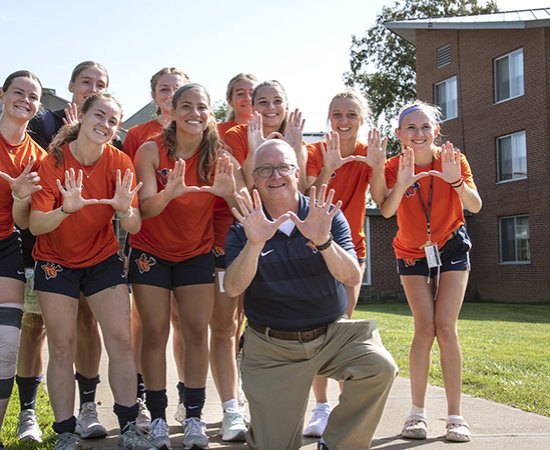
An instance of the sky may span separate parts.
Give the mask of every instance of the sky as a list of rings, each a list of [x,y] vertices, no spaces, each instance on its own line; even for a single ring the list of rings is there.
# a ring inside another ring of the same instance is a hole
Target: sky
[[[272,1],[250,0],[204,0],[197,2],[182,0],[97,0],[93,1],[65,0],[8,1],[9,6],[3,5],[0,15],[0,33],[2,37],[2,55],[0,59],[0,81],[15,70],[29,69],[41,79],[44,87],[53,88],[60,97],[71,100],[67,87],[72,69],[83,60],[95,60],[106,66],[110,76],[109,90],[123,104],[125,118],[129,117],[151,100],[149,78],[162,67],[176,66],[188,73],[193,81],[203,84],[209,91],[214,102],[224,100],[227,81],[239,72],[254,73],[259,80],[278,79],[286,89],[291,109],[299,107],[306,119],[306,131],[325,131],[328,104],[332,97],[344,88],[343,73],[349,70],[349,57],[352,35],[364,36],[375,20],[383,5],[392,6],[394,0],[278,0]],[[520,3],[522,9],[550,6],[550,0],[525,0]],[[518,8],[518,0],[498,0],[500,10],[514,10]]]

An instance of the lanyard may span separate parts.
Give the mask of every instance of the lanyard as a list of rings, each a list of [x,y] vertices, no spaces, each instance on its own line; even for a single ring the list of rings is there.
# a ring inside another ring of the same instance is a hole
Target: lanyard
[[[424,213],[426,217],[427,227],[427,244],[431,244],[431,222],[430,222],[432,202],[433,192],[433,182],[434,176],[430,174],[430,184],[428,196],[428,208],[425,204],[420,191],[419,192],[419,199],[421,203]],[[434,162],[432,159],[432,171],[434,167]]]

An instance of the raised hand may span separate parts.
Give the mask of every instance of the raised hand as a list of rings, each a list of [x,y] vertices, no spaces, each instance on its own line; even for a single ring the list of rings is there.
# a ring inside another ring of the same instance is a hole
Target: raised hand
[[[75,175],[75,169],[71,168],[65,171],[65,185],[64,187],[59,179],[56,180],[57,185],[63,198],[63,211],[67,214],[71,214],[81,209],[85,206],[98,204],[100,200],[94,199],[84,199],[82,196],[82,184],[83,174],[82,170],[78,170],[78,175]]]
[[[236,201],[238,205],[238,209],[234,207],[231,209],[234,215],[243,226],[248,240],[252,244],[263,244],[273,236],[282,223],[289,219],[290,215],[287,213],[282,215],[274,221],[268,220],[262,208],[262,203],[258,192],[255,188],[252,193],[253,201],[247,191],[235,195]]]
[[[302,118],[302,114],[297,107],[294,111],[289,114],[283,138],[289,145],[295,149],[299,149],[301,147],[303,139],[303,132],[305,123],[305,119]]]
[[[202,192],[207,192],[220,197],[227,197],[233,194],[236,189],[236,184],[233,169],[233,164],[228,154],[224,154],[217,158],[215,169],[214,180],[213,184],[210,186],[202,186],[198,189]]]
[[[309,193],[310,203],[310,207],[308,215],[303,221],[293,212],[289,212],[290,218],[305,237],[309,239],[315,244],[323,244],[329,239],[332,222],[333,219],[340,209],[343,202],[339,201],[332,207],[332,202],[335,192],[332,188],[326,196],[327,189],[327,185],[323,184],[319,191],[318,199],[316,201],[316,187],[312,186]]]
[[[402,154],[399,157],[399,167],[397,176],[396,185],[400,185],[406,189],[413,184],[418,180],[430,174],[424,171],[417,174],[415,174],[415,165],[414,152],[412,148],[407,146],[403,146]]]
[[[249,153],[253,155],[255,151],[266,139],[263,134],[263,127],[262,116],[258,112],[254,112],[250,118],[248,122],[248,137]]]
[[[325,134],[325,138],[326,142],[320,142],[323,158],[323,164],[328,172],[333,172],[345,164],[355,160],[355,156],[351,155],[343,158],[341,155],[339,133],[332,131]]]
[[[453,183],[461,180],[461,175],[460,150],[454,148],[453,144],[448,141],[441,145],[442,171],[430,170],[428,174],[439,177],[448,183]]]
[[[163,191],[167,196],[170,200],[178,197],[186,193],[191,192],[199,192],[200,188],[196,186],[187,186],[185,183],[185,161],[180,157],[175,163],[173,171],[172,169],[168,175],[168,179]]]
[[[356,155],[354,159],[368,164],[372,169],[383,169],[386,161],[386,157],[387,137],[381,138],[381,132],[376,128],[374,128],[370,130],[369,129],[367,142],[368,146],[368,151],[366,156]]]
[[[31,171],[35,161],[33,158],[29,158],[28,164],[18,177],[13,178],[8,174],[0,171],[0,178],[4,179],[10,186],[14,195],[20,199],[26,198],[43,187],[37,183],[41,180],[36,171]]]
[[[131,189],[134,175],[130,169],[126,169],[123,179],[121,181],[121,173],[120,169],[117,169],[116,174],[116,184],[114,197],[110,199],[100,199],[99,204],[108,204],[112,206],[115,211],[122,215],[128,212],[131,207],[132,201],[134,197],[143,184],[142,182],[138,183],[134,189]]]
[[[78,123],[79,122],[78,111],[78,106],[74,103],[69,103],[67,107],[64,109],[65,115],[63,119],[63,123],[66,125],[74,125]]]

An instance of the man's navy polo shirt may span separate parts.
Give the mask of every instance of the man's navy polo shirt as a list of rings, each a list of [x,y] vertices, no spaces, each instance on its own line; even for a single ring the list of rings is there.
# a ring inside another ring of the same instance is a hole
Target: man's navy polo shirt
[[[333,322],[343,315],[347,306],[347,298],[344,286],[331,275],[320,252],[316,250],[311,241],[303,236],[296,226],[289,237],[280,230],[266,243],[259,256],[257,272],[245,293],[244,309],[248,320],[258,325],[267,326],[278,330],[301,331],[312,329]],[[356,258],[348,222],[340,211],[333,219],[331,230],[334,242]],[[244,229],[241,224],[231,226],[225,245],[227,268],[245,246],[247,240]],[[307,217],[309,209],[309,199],[300,193],[298,217],[303,220]]]

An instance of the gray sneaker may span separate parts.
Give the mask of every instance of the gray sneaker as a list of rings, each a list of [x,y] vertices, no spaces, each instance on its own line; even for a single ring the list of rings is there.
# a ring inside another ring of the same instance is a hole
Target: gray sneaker
[[[205,423],[200,420],[200,418],[192,417],[185,420],[184,425],[184,434],[183,445],[185,450],[209,449],[209,445],[208,438],[205,431]]]
[[[244,415],[241,409],[228,409],[223,413],[223,417],[220,432],[223,441],[245,441],[245,437],[247,429],[245,424]]]
[[[150,441],[152,445],[158,449],[171,450],[171,445],[168,425],[165,420],[161,418],[157,418],[151,422],[149,434]]]
[[[21,411],[19,417],[19,421],[17,433],[20,441],[42,442],[42,432],[40,429],[34,409],[27,409]]]
[[[130,424],[120,436],[118,440],[117,446],[117,450],[157,450],[155,446],[152,445],[146,434],[133,424]]]
[[[138,415],[136,419],[136,426],[143,431],[149,431],[151,424],[151,417],[149,412],[143,399],[137,398],[138,411]]]
[[[104,426],[99,421],[95,402],[87,402],[83,403],[77,419],[76,428],[76,433],[83,439],[102,438],[107,436],[107,432]]]
[[[55,450],[81,450],[82,448],[80,444],[80,441],[77,435],[67,432],[65,432],[58,435],[54,449]]]

